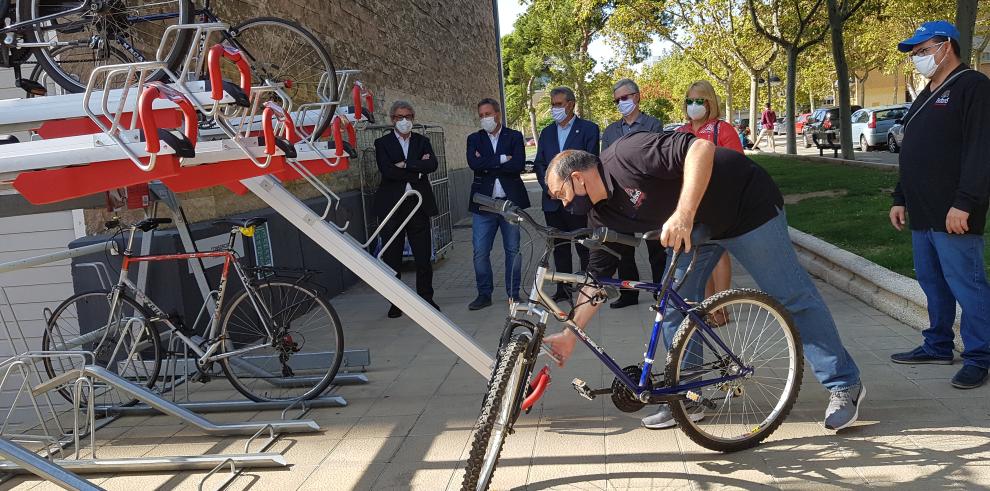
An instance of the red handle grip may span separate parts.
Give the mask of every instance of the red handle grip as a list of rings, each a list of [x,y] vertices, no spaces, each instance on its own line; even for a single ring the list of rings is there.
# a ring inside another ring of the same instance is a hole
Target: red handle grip
[[[356,121],[361,119],[362,115],[361,88],[356,82],[352,90],[354,110],[354,116]]]
[[[357,148],[356,136],[356,132],[355,128],[353,124],[347,124],[347,130],[348,140],[352,149]]]
[[[265,142],[265,153],[270,156],[274,155],[276,150],[274,125],[273,122],[276,119],[284,123],[286,130],[286,138],[291,144],[295,144],[299,139],[290,116],[285,112],[283,108],[274,102],[269,101],[264,103],[264,108],[262,116],[263,120],[263,131]]]
[[[526,397],[521,406],[521,410],[525,411],[532,407],[542,396],[549,386],[551,380],[548,367],[544,366],[530,385],[532,391],[529,396]]]
[[[220,59],[225,58],[237,65],[240,76],[240,83],[242,91],[250,98],[251,78],[250,68],[245,58],[240,51],[233,47],[221,44],[216,44],[210,48],[208,56],[208,68],[211,85],[211,96],[214,101],[219,101],[223,98],[222,75],[220,67]]]
[[[341,126],[341,117],[335,117],[332,124],[332,136],[334,141],[335,147],[335,153],[336,157],[341,157],[344,153],[342,133]]]
[[[150,154],[157,154],[160,150],[160,141],[158,133],[159,128],[153,108],[154,99],[164,99],[175,103],[183,113],[183,133],[195,148],[198,135],[198,121],[195,109],[190,101],[180,92],[160,82],[153,82],[147,84],[138,101],[139,120],[146,137],[146,151]]]

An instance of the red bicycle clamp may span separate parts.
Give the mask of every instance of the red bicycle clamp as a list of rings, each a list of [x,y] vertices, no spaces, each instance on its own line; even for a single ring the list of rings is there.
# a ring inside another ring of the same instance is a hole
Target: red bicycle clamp
[[[529,393],[522,403],[520,408],[527,413],[528,413],[535,404],[543,395],[551,383],[550,369],[549,365],[545,365],[530,382],[529,387]]]
[[[161,150],[161,139],[165,139],[167,144],[172,147],[177,156],[188,158],[194,157],[198,134],[198,117],[192,103],[180,92],[160,82],[152,82],[146,85],[139,98],[138,105],[138,118],[146,139],[146,151],[149,155],[149,162],[145,165],[137,165],[142,171],[149,171],[153,169],[158,155]],[[176,103],[183,115],[183,131],[179,136],[159,126],[153,108],[153,104],[156,99],[163,99]]]

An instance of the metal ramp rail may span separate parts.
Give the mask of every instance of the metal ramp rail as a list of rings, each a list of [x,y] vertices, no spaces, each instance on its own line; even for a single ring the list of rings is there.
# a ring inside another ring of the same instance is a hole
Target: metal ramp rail
[[[83,491],[101,491],[105,488],[94,485],[71,472],[65,466],[53,463],[43,458],[19,445],[0,437],[0,456],[7,460],[7,462],[0,462],[0,472],[15,473],[32,473],[44,479],[65,489],[71,489]]]

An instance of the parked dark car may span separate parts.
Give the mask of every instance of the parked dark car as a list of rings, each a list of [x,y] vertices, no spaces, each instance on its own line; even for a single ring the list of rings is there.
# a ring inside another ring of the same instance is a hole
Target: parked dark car
[[[897,120],[893,126],[887,131],[887,148],[890,153],[899,153],[904,137],[903,132],[903,127],[901,120]]]
[[[808,119],[803,128],[803,138],[806,149],[816,145],[816,138],[821,144],[832,148],[838,145],[838,131],[840,124],[839,107],[825,107],[816,109]],[[859,111],[863,107],[858,105],[851,105],[851,112]]]

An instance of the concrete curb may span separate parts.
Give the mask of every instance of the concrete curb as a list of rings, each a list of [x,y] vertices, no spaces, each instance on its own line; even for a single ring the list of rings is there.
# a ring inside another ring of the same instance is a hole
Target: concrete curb
[[[870,261],[796,229],[789,228],[790,236],[803,266],[813,275],[900,321],[919,330],[928,328],[927,300],[917,281],[889,270]],[[958,333],[961,311],[957,306],[957,321],[954,329]],[[957,334],[956,339],[957,349],[961,349],[961,340]]]
[[[810,162],[870,168],[886,171],[897,171],[899,167],[895,164],[887,164],[875,162],[869,162],[819,156],[807,155],[794,155],[786,154],[748,151],[746,155],[753,155],[768,156],[782,158],[787,158],[806,161]]]

